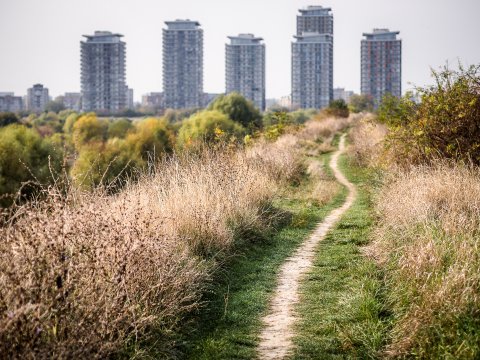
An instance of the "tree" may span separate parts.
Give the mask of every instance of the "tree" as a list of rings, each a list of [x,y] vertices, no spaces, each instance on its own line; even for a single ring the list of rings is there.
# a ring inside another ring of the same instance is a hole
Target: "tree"
[[[109,139],[112,138],[125,138],[129,130],[133,129],[133,127],[132,123],[129,119],[123,118],[121,119],[115,120],[111,120],[109,123],[107,133]]]
[[[159,118],[148,118],[136,124],[134,131],[132,131],[127,135],[126,140],[129,147],[134,154],[145,161],[157,159],[165,153],[172,152],[175,140],[173,131],[166,120]]]
[[[93,189],[99,186],[105,187],[112,192],[121,188],[124,183],[125,178],[130,178],[135,175],[137,169],[144,163],[131,152],[127,143],[123,140],[116,138],[104,143],[93,143],[83,146],[71,170],[71,175],[75,185],[85,189]]]
[[[60,99],[48,102],[46,105],[45,110],[49,112],[59,113],[61,111],[66,109],[65,104],[64,106],[63,100],[61,97]]]
[[[345,118],[349,116],[349,110],[347,105],[343,99],[337,99],[339,100],[334,100],[330,102],[329,106],[325,109],[326,114],[332,116],[337,117],[341,117]]]
[[[233,121],[226,114],[213,110],[206,110],[193,115],[183,122],[182,126],[179,131],[178,136],[177,143],[180,148],[189,148],[198,146],[204,143],[209,144],[222,141],[228,141],[242,138],[245,134],[245,129],[239,124]]]
[[[8,125],[12,124],[19,123],[19,119],[18,118],[14,113],[10,112],[1,112],[0,115],[0,127],[8,126]]]
[[[91,142],[102,142],[106,139],[107,125],[104,121],[100,121],[94,113],[90,113],[80,117],[77,121],[74,122],[72,129],[72,136],[73,142],[77,151],[84,145]]]
[[[210,110],[216,110],[228,116],[232,120],[240,124],[251,132],[256,129],[261,127],[262,123],[262,117],[258,109],[256,109],[252,102],[248,101],[241,94],[234,92],[227,95],[222,95],[218,97],[212,102],[208,108]]]
[[[80,115],[74,112],[73,112],[66,117],[65,122],[63,126],[63,131],[66,135],[67,134],[71,135],[73,131],[73,126],[80,116]]]
[[[51,169],[54,173],[59,171],[62,163],[62,154],[61,149],[55,147],[53,142],[48,139],[42,139],[38,133],[34,130],[18,124],[14,124],[0,129],[0,194],[15,194],[21,187],[23,183],[32,182],[36,185],[24,187],[21,191],[21,196],[29,196],[33,194],[38,187],[39,183],[43,184],[50,183],[52,179]],[[0,205],[5,206],[11,204],[11,198],[1,198]]]
[[[349,105],[350,111],[355,112],[353,113],[366,112],[372,112],[374,109],[374,100],[372,96],[368,95],[361,95],[355,94],[350,97]]]

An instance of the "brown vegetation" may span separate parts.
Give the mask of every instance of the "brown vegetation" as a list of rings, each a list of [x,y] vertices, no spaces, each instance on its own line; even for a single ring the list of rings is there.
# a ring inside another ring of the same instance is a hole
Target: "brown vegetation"
[[[160,162],[154,173],[140,177],[138,182],[126,184],[123,191],[113,197],[99,190],[92,193],[71,189],[66,196],[53,188],[45,190],[45,200],[23,205],[0,229],[0,288],[0,354],[12,358],[83,358],[102,357],[125,350],[127,344],[137,344],[154,333],[157,350],[170,351],[168,340],[185,313],[199,306],[199,299],[220,259],[229,254],[238,239],[248,239],[251,235],[267,231],[271,222],[271,204],[279,186],[298,178],[303,169],[296,139],[287,135],[276,142],[256,145],[247,151],[206,151],[200,155],[185,155]]]
[[[32,201],[17,208],[0,227],[0,349],[3,358],[101,358],[124,352],[137,354],[137,345],[154,340],[156,356],[170,356],[176,332],[185,314],[200,306],[201,296],[222,260],[231,254],[239,240],[257,240],[272,227],[272,203],[279,190],[289,183],[298,182],[305,171],[301,149],[306,140],[318,145],[324,139],[332,139],[335,132],[348,126],[348,120],[328,120],[309,123],[300,134],[281,135],[275,143],[260,140],[245,150],[229,147],[175,156],[159,161],[154,170],[122,185],[123,190],[113,195],[105,188],[90,192],[64,185],[44,189],[40,201]],[[315,166],[310,163],[309,174],[320,182],[312,194],[315,202],[326,203],[337,189],[322,172],[312,170]]]
[[[437,164],[433,167],[417,167],[408,172],[395,173],[383,188],[378,201],[377,209],[382,218],[375,234],[374,251],[387,270],[387,285],[395,321],[391,343],[386,353],[392,357],[403,357],[415,354],[420,358],[451,358],[474,359],[480,355],[480,270],[479,244],[480,222],[480,171],[476,168],[471,168],[455,165]]]
[[[365,117],[358,121],[354,127],[350,130],[349,137],[352,144],[349,150],[351,158],[354,159],[357,166],[377,167],[381,165],[381,163],[387,161],[386,157],[387,157],[384,147],[384,141],[388,131],[386,126],[377,122],[374,117],[371,115]]]

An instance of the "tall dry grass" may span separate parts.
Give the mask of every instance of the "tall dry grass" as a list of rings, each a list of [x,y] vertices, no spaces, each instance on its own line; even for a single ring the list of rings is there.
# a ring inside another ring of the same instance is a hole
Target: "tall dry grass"
[[[286,136],[277,143],[261,145],[246,152],[207,152],[202,155],[187,155],[162,161],[153,173],[142,177],[135,183],[127,184],[124,190],[115,196],[110,196],[101,191],[85,194],[72,189],[67,195],[50,188],[45,200],[30,203],[20,208],[0,230],[0,354],[6,358],[104,358],[120,352],[128,345],[132,347],[154,334],[156,351],[159,356],[168,356],[176,328],[185,314],[198,306],[201,294],[218,264],[215,260],[232,251],[237,240],[268,229],[271,220],[270,207],[278,188],[297,177],[301,167],[296,143]]]
[[[440,163],[429,167],[417,167],[407,171],[393,173],[380,193],[377,206],[380,222],[372,249],[386,270],[387,277],[388,297],[394,316],[392,340],[385,354],[393,358],[399,357],[476,359],[480,357],[480,169],[472,167]]]
[[[371,115],[356,119],[358,120],[354,124],[349,133],[349,137],[351,144],[349,151],[350,158],[353,159],[357,166],[376,167],[380,166],[386,159],[386,154],[384,150],[384,141],[388,131],[386,126],[375,121],[375,118]]]

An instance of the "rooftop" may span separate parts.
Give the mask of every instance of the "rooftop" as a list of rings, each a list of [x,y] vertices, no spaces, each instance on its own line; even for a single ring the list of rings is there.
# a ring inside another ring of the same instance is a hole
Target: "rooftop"
[[[385,28],[376,28],[370,33],[363,33],[363,37],[364,36],[368,39],[395,39],[396,35],[400,34],[400,31],[390,31],[389,29]]]
[[[96,31],[95,30],[94,35],[83,35],[83,37],[87,38],[87,42],[119,42],[121,37],[123,37],[123,35],[118,33],[113,33],[109,31]]]
[[[242,45],[253,44],[257,44],[264,40],[260,37],[256,37],[252,34],[248,33],[249,34],[240,34],[237,36],[228,36],[228,37],[231,41],[232,46],[233,45],[237,45],[244,44]]]
[[[201,26],[201,25],[198,21],[194,21],[189,19],[181,20],[183,19],[177,19],[173,21],[165,21],[165,23],[168,27],[168,29],[173,29],[177,30],[184,29],[196,29],[196,28]]]
[[[309,7],[303,9],[299,9],[299,12],[303,15],[317,16],[320,15],[331,15],[330,12],[333,9],[329,8],[325,8],[321,6],[307,6]]]

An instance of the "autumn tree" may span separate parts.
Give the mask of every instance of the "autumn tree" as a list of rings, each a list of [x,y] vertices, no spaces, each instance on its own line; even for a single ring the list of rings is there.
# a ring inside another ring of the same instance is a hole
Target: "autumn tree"
[[[252,102],[247,100],[241,95],[238,93],[234,92],[227,95],[222,95],[218,97],[212,102],[208,108],[210,110],[215,110],[227,115],[228,118],[238,123],[250,131],[260,128],[262,124],[262,117],[259,111]]]
[[[175,142],[173,130],[169,124],[165,119],[157,118],[148,118],[136,124],[134,131],[132,131],[127,135],[126,140],[129,147],[134,154],[145,161],[156,159],[164,154],[173,151],[174,143]]]
[[[203,143],[213,143],[215,142],[242,138],[245,134],[245,129],[239,124],[230,119],[226,114],[213,110],[207,110],[195,114],[183,122],[182,126],[179,131],[177,143],[180,149],[181,148],[195,147]]]

